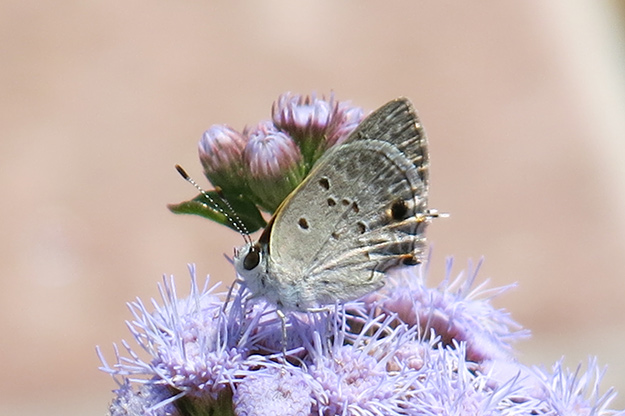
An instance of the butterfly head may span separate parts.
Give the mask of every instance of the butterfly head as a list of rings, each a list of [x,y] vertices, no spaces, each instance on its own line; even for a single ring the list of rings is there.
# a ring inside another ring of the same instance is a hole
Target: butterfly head
[[[235,249],[234,258],[234,264],[237,272],[251,292],[256,295],[261,294],[265,291],[265,278],[267,267],[267,256],[263,246],[257,242],[252,242]]]

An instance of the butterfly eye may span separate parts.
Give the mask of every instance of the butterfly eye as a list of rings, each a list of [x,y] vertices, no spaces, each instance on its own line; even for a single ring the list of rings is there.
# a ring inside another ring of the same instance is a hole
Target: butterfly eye
[[[251,270],[255,268],[259,264],[260,260],[260,248],[257,246],[252,246],[249,251],[246,255],[243,261],[243,266],[245,270]]]

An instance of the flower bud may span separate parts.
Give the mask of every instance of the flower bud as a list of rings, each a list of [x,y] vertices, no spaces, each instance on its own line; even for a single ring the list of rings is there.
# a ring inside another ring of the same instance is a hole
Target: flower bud
[[[209,179],[214,186],[220,187],[226,192],[238,193],[245,192],[245,176],[243,170],[242,154],[246,144],[246,139],[242,134],[231,128],[225,125],[214,125],[206,131],[205,131],[198,145],[199,157],[204,169],[205,176]]]
[[[272,107],[272,119],[277,127],[291,133],[294,137],[298,137],[308,134],[322,134],[326,130],[332,115],[334,104],[333,99],[329,100],[317,99],[315,95],[308,96],[286,93],[281,95]]]
[[[356,128],[364,118],[364,111],[359,107],[353,107],[347,102],[340,102],[337,106],[330,126],[329,126],[326,143],[326,149],[340,143],[348,137]]]
[[[306,165],[306,169],[310,169],[314,163],[328,148],[344,139],[363,119],[363,111],[359,108],[350,106],[347,102],[336,102],[332,94],[329,99],[317,98],[315,94],[307,96],[288,93],[281,95],[272,107],[272,118],[276,126],[280,129],[288,132],[300,148]]]
[[[260,123],[254,130],[248,132],[247,144],[243,152],[243,159],[247,173],[248,186],[256,203],[269,212],[273,212],[287,195],[301,182],[304,176],[301,167],[302,156],[293,139],[283,132],[277,130],[270,121]]]

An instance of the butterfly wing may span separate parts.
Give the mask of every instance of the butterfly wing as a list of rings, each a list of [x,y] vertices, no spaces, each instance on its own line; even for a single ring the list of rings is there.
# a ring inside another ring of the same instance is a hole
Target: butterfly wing
[[[426,137],[411,103],[406,98],[400,98],[385,105],[366,118],[345,142],[330,149],[316,164],[308,176],[280,207],[271,226],[268,243],[269,257],[269,274],[280,280],[281,285],[293,288],[296,293],[285,300],[297,299],[296,309],[358,298],[384,285],[383,272],[390,267],[404,263],[417,263],[424,250],[424,229],[427,222],[428,157]]]

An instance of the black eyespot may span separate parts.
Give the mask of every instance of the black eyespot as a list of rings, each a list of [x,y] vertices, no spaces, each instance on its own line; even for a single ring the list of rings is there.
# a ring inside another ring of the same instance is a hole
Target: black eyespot
[[[246,255],[243,261],[243,266],[245,270],[251,270],[255,268],[260,262],[260,248],[257,246],[252,246],[249,251]]]
[[[408,255],[404,257],[403,256],[402,263],[405,265],[415,265],[420,263],[420,262],[417,256],[412,255]]]
[[[324,177],[319,180],[319,185],[326,190],[329,190],[330,186],[330,184],[328,178]]]
[[[328,206],[332,206],[331,207],[336,205],[336,200],[332,198],[328,198],[327,201]]]
[[[405,201],[403,200],[398,199],[393,202],[391,206],[391,217],[395,220],[397,221],[405,219],[408,212],[408,207]]]
[[[309,227],[309,225],[306,219],[304,218],[300,218],[298,222],[298,224],[302,229],[307,230]]]
[[[342,199],[341,201],[342,205],[347,206],[351,203],[350,202],[348,199]]]
[[[359,213],[359,208],[358,204],[354,201],[352,204],[352,209],[354,213]]]

